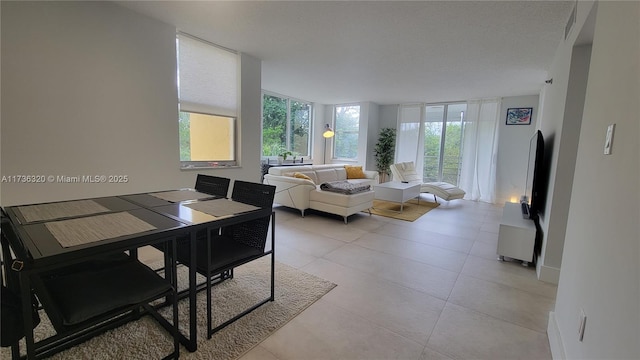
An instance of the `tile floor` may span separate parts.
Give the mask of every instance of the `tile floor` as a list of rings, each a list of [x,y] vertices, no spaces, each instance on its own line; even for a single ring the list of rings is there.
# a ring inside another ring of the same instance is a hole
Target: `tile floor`
[[[364,214],[352,215],[345,226],[341,218],[310,211],[303,219],[298,211],[276,206],[276,260],[333,282],[339,285],[243,356],[241,360],[268,359],[292,360],[306,359],[551,359],[546,330],[549,312],[554,308],[556,286],[538,281],[534,269],[521,266],[519,262],[498,262],[496,253],[498,225],[503,210],[500,206],[461,200],[455,200],[441,205],[414,222],[409,222]]]
[[[281,207],[276,208],[276,260],[339,284],[335,288],[244,356],[241,360],[270,359],[551,359],[546,331],[549,311],[554,307],[556,286],[536,280],[535,268],[525,268],[518,262],[498,262],[496,254],[498,225],[503,209],[498,206],[461,200],[444,203],[414,222],[409,222],[364,214],[351,216],[347,225],[338,217],[310,211],[303,219],[297,211]]]

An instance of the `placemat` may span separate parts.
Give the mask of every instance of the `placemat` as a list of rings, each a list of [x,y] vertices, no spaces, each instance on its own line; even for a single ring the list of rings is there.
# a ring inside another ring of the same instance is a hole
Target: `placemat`
[[[54,236],[63,247],[69,247],[93,242],[152,230],[156,229],[156,227],[145,222],[127,212],[120,212],[118,213],[108,214],[74,219],[49,222],[45,224],[50,233]]]
[[[173,190],[175,191],[170,191],[154,193],[150,193],[148,194],[167,201],[174,202],[178,202],[190,200],[195,200],[205,198],[209,198],[213,197],[213,195],[202,193],[196,191],[190,190]]]
[[[92,200],[78,200],[76,201],[57,202],[55,203],[21,206],[18,209],[27,222],[49,220],[101,213],[110,211],[109,209]]]
[[[215,200],[202,201],[195,203],[184,205],[194,210],[200,211],[217,217],[236,214],[256,210],[261,208],[255,206],[227,199],[213,199]]]

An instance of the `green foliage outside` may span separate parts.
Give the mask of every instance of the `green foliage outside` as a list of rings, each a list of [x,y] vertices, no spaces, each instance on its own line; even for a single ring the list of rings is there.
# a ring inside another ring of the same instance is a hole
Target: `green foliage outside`
[[[269,95],[263,95],[262,156],[277,156],[289,151],[294,155],[308,157],[309,155],[309,149],[310,119],[311,109],[308,103],[300,102],[293,100],[290,101],[290,113],[291,131],[287,142],[287,99]]]
[[[179,112],[179,133],[180,155],[180,161],[191,161],[190,136],[190,117],[189,113],[183,112]]]
[[[335,109],[335,124],[334,157],[342,159],[356,159],[358,155],[358,138],[359,130],[360,106],[337,106]]]
[[[443,166],[442,181],[457,185],[459,169],[460,156],[462,132],[462,126],[461,122],[446,122],[446,138],[444,146]],[[439,162],[441,143],[442,127],[442,123],[426,123],[425,130],[424,163],[423,177],[425,182],[434,181],[438,181],[439,176]]]

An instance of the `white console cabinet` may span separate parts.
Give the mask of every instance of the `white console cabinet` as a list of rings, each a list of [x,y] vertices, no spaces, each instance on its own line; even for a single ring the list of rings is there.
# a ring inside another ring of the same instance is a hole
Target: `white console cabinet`
[[[506,257],[522,260],[524,266],[528,266],[528,263],[533,261],[536,232],[536,227],[534,221],[530,219],[524,219],[522,215],[521,206],[519,203],[506,203],[503,210],[503,213],[499,228],[499,232],[497,252],[501,261]]]

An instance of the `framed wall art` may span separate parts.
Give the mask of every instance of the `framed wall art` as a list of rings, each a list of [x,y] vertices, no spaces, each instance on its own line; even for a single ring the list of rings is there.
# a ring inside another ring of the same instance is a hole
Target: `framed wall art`
[[[533,108],[529,107],[530,108],[508,108],[506,118],[506,125],[530,125],[531,123],[532,112]]]

